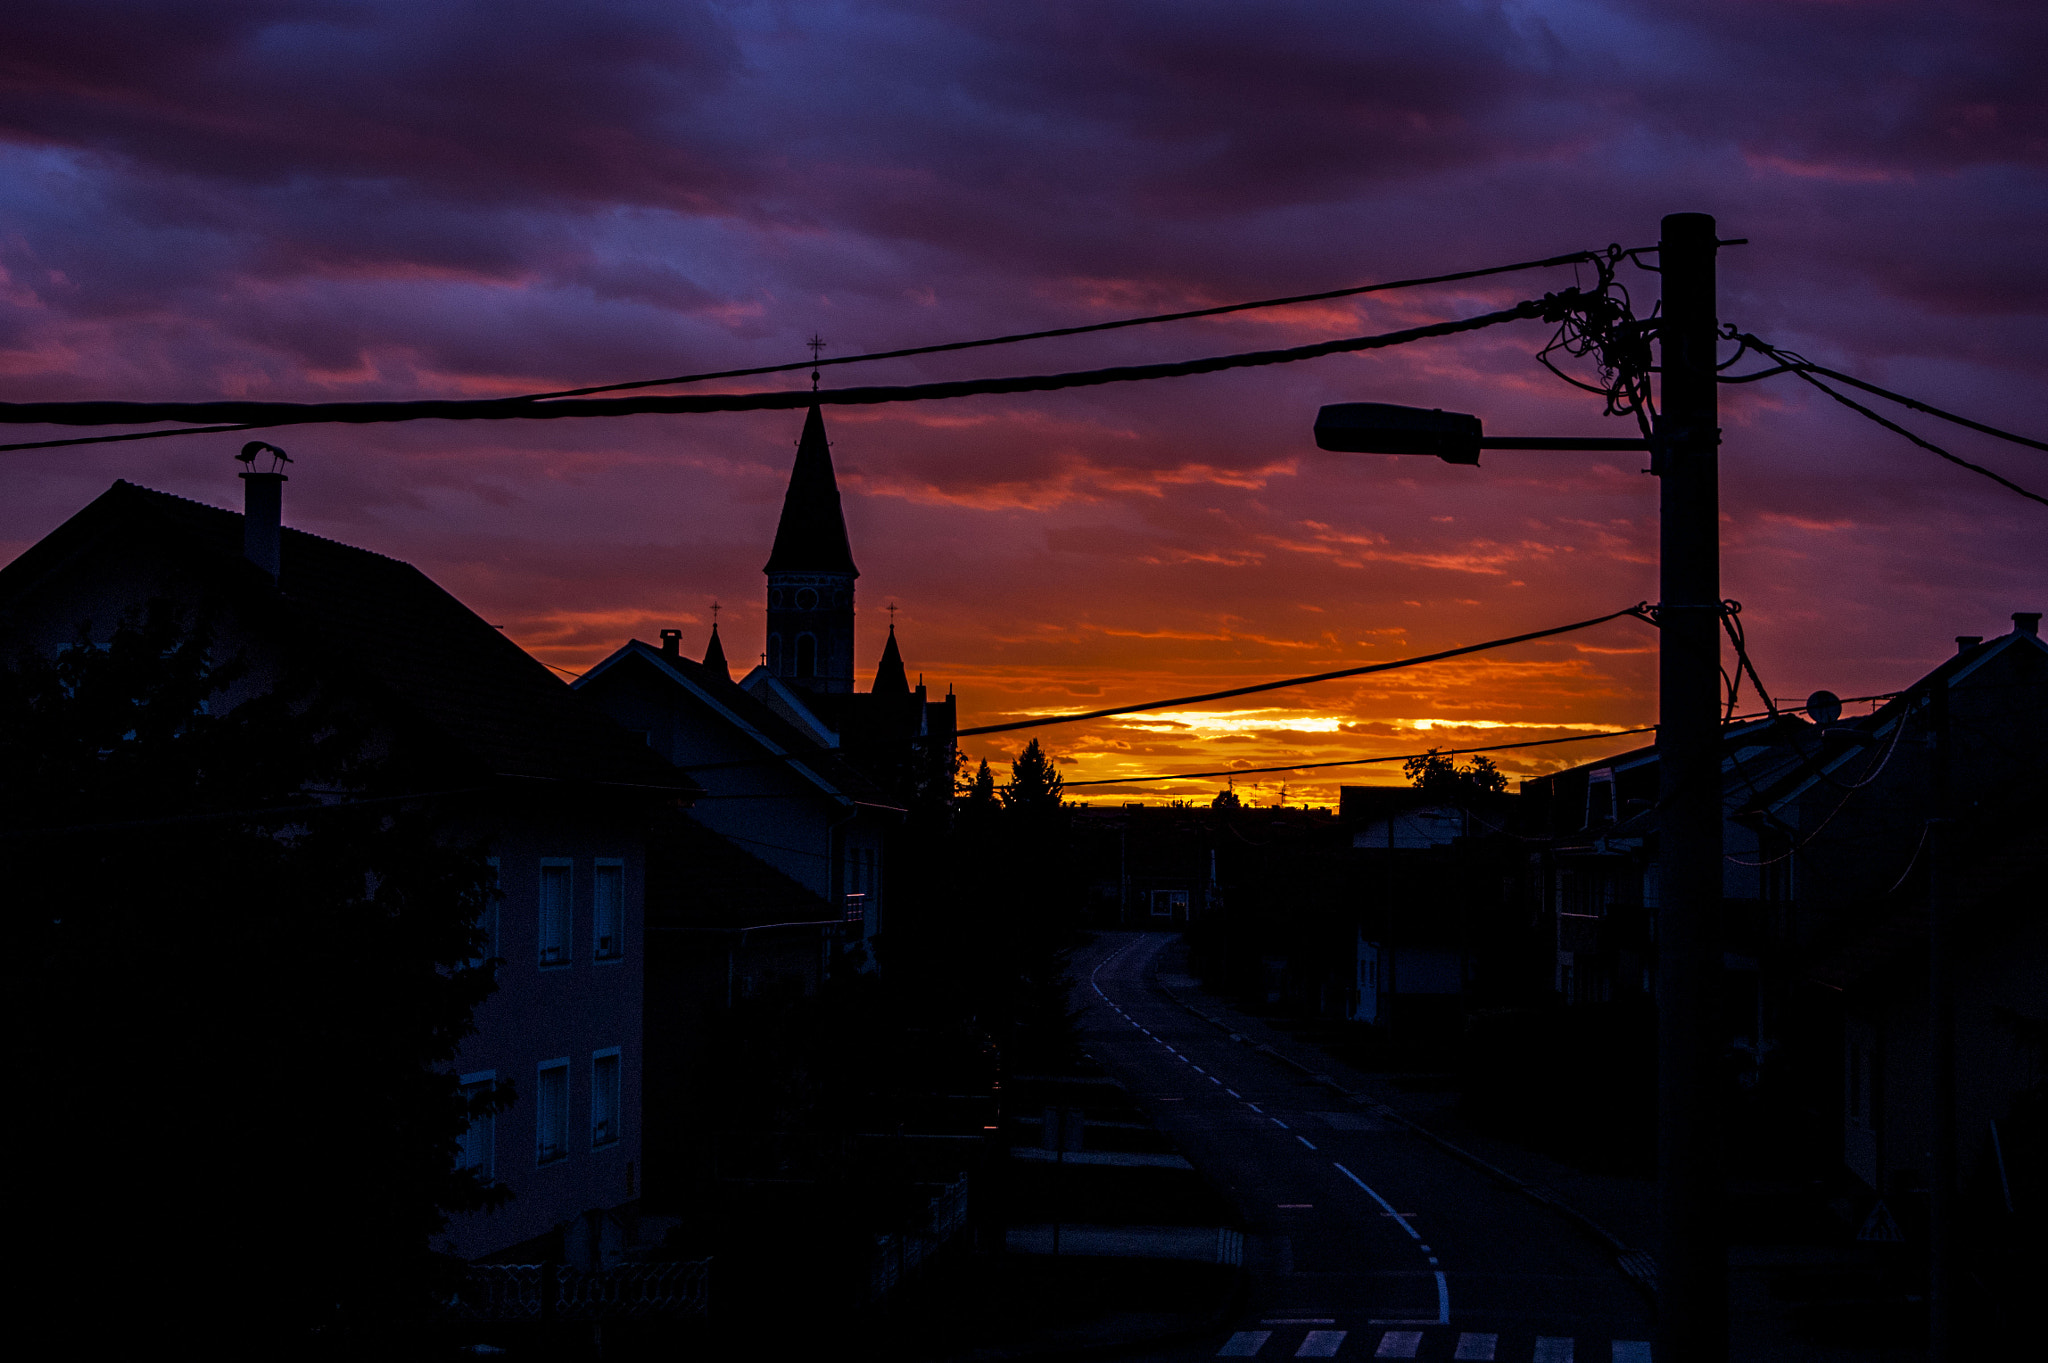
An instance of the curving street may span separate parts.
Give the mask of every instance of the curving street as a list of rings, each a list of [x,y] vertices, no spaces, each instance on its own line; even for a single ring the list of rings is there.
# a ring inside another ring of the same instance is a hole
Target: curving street
[[[1236,1317],[1210,1339],[1132,1358],[1343,1357],[1497,1360],[1516,1363],[1648,1363],[1651,1328],[1646,1301],[1609,1255],[1570,1223],[1416,1136],[1230,1036],[1172,999],[1158,983],[1163,960],[1180,939],[1158,933],[1105,933],[1074,958],[1083,1047],[1140,1102],[1192,1163],[1238,1208],[1246,1229],[1247,1294]]]

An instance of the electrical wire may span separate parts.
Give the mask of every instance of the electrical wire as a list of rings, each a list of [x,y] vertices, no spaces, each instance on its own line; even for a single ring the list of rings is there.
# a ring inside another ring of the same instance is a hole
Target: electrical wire
[[[1736,671],[1730,686],[1729,712],[1732,719],[1735,691],[1742,675],[1746,672],[1764,704],[1768,717],[1775,721],[1786,713],[1777,705],[1764,685],[1746,648],[1746,633],[1740,621],[1741,602],[1727,599],[1722,604],[1722,623],[1736,654]],[[1836,778],[1804,749],[1791,730],[1785,730],[1779,736],[1811,774],[1824,783],[1845,790],[1859,789],[1877,779],[1875,772],[1860,782],[1844,783]],[[1762,798],[1753,783],[1751,788]]]
[[[1910,711],[1901,714],[1895,724],[1891,741],[1864,780],[1854,785],[1843,787],[1843,796],[1823,819],[1796,842],[1777,855],[1755,861],[1750,861],[1724,853],[1723,859],[1733,864],[1754,868],[1773,865],[1786,860],[1813,842],[1845,807],[1858,790],[1874,781],[1888,765],[1898,748]],[[1734,763],[1753,793],[1761,795],[1737,758]]]
[[[1778,362],[1776,367],[1746,375],[1726,377],[1723,382],[1751,382],[1788,372],[1855,412],[1945,460],[1991,480],[2028,499],[2048,507],[2048,496],[2036,493],[1986,467],[1963,458],[1908,429],[1822,382],[1816,375],[1823,374],[1919,410],[2005,440],[2039,449],[2048,449],[2048,444],[1984,425],[1814,364],[1795,352],[1776,347],[1749,333],[1741,333],[1731,326],[1724,329],[1723,336]]]
[[[811,361],[713,371],[655,379],[622,382],[515,396],[503,401],[529,403],[615,392],[886,360],[1076,335],[1453,282],[1568,264],[1635,259],[1642,247],[1627,251],[1615,244],[1602,251],[1583,251],[1518,263],[1249,302],[957,342],[928,345]],[[182,435],[247,430],[256,426],[240,424],[19,443],[0,445],[1,452],[161,438]]]
[[[1104,718],[1230,698],[1318,682],[1406,668],[1589,628],[1623,617],[1649,621],[1649,604],[1640,603],[1599,617],[1501,639],[1491,640],[1415,657],[1199,694],[1090,711],[957,730],[956,737],[976,736]]]
[[[1802,370],[1835,380],[1923,413],[2005,441],[2041,451],[2048,451],[2048,443],[1985,424],[1796,356],[1789,352],[1766,346],[1756,338],[1736,331],[1731,325],[1723,330],[1724,338],[1743,342],[1743,350],[1727,363],[1732,364],[1747,350],[1756,349],[1763,353],[1786,357],[1786,362],[1770,369],[1745,375],[1723,377],[1722,383],[1746,383],[1796,370]]]
[[[1803,369],[1795,368],[1791,372],[1804,381],[1844,405],[1922,448],[1954,464],[1985,477],[2030,500],[2048,507],[2048,497],[2032,491],[1990,469],[1956,455],[1831,388]]]
[[[1177,780],[1210,779],[1243,775],[1284,773],[1307,770],[1408,761],[1429,756],[1457,756],[1587,741],[1655,732],[1655,725],[1540,740],[1519,741],[1471,748],[1433,749],[1429,752],[1295,764],[1288,766],[1222,769],[1207,771],[1065,781],[1064,788]]]
[[[375,424],[426,419],[467,420],[542,419],[797,409],[817,405],[871,405],[983,395],[1029,393],[1204,374],[1374,350],[1475,331],[1509,322],[1542,318],[1555,321],[1584,303],[1586,296],[1571,289],[1474,317],[1316,344],[1163,363],[986,379],[840,389],[596,398],[541,402],[512,399],[447,399],[310,403],[229,401],[137,403],[103,401],[0,404],[0,423],[77,425],[136,424],[161,421],[238,422],[250,429],[321,423]]]
[[[1603,251],[1587,250],[1531,261],[1311,293],[958,342],[933,344],[857,355],[617,383],[526,395],[522,400],[534,401],[820,368],[1019,343],[1221,315],[1465,280],[1547,267],[1614,260],[1631,254],[1615,244]]]

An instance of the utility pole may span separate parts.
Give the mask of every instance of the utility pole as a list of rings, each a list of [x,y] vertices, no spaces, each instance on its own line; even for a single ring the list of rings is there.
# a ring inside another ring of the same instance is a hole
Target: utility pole
[[[1717,229],[1710,214],[1675,214],[1664,217],[1659,251],[1664,310],[1659,334],[1663,400],[1652,464],[1661,478],[1659,758],[1661,788],[1656,933],[1659,1077],[1657,1357],[1660,1363],[1722,1363],[1728,1356],[1726,1249],[1722,1217],[1718,979],[1721,971],[1722,839],[1720,723],[1720,634],[1716,273]]]
[[[1658,257],[1664,292],[1659,336],[1663,407],[1652,438],[1487,437],[1477,416],[1375,403],[1332,404],[1321,409],[1315,430],[1318,447],[1341,452],[1435,456],[1453,464],[1476,465],[1483,450],[1651,450],[1653,471],[1661,476],[1659,758],[1661,776],[1656,930],[1659,1142],[1658,1363],[1725,1363],[1729,1347],[1719,1088],[1722,860],[1720,635],[1716,254],[1721,243],[1710,214],[1675,214],[1664,217]]]

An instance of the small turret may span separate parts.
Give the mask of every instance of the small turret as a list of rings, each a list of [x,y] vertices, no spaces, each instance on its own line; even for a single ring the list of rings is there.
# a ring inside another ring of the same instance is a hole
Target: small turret
[[[722,680],[731,681],[730,669],[720,639],[717,622],[714,620],[706,653],[703,660],[705,668],[713,672]]]
[[[892,621],[890,625],[886,644],[877,670],[871,693],[878,695],[907,695],[909,691],[906,672],[899,651]]]

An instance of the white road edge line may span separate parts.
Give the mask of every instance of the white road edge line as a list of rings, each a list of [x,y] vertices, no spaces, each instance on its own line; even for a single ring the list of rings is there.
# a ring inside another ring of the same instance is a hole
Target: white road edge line
[[[1420,1245],[1419,1233],[1379,1194],[1341,1163],[1333,1161],[1333,1166],[1341,1173],[1370,1196],[1398,1224]],[[1449,1324],[1449,1298],[1446,1276],[1440,1268],[1434,1272],[1438,1291],[1439,1303],[1438,1319],[1433,1322],[1419,1322],[1443,1325]],[[1418,1323],[1414,1322],[1386,1322],[1391,1323]]]

